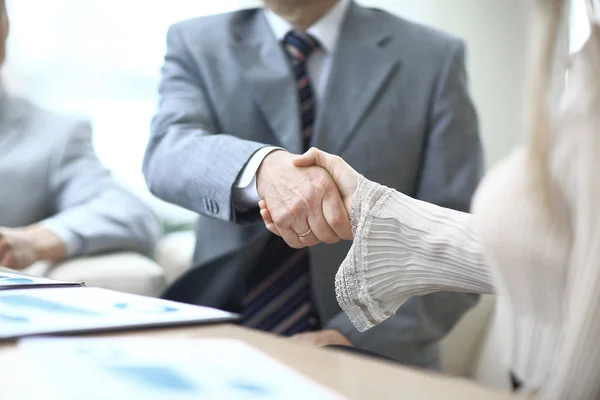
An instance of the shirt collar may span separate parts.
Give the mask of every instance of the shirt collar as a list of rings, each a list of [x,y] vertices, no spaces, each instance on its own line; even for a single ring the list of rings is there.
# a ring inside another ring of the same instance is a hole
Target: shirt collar
[[[324,51],[328,53],[333,53],[339,37],[341,26],[347,11],[351,5],[351,0],[338,0],[336,4],[324,15],[317,21],[313,25],[308,28],[307,32],[318,41]],[[282,41],[287,33],[293,30],[291,24],[267,8],[265,11],[267,21],[277,40]]]

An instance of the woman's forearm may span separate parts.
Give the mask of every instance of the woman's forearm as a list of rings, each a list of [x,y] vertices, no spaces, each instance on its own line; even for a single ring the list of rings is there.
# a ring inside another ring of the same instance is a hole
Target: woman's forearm
[[[492,277],[485,262],[476,232],[472,215],[440,207],[414,199],[360,177],[359,184],[353,203],[351,216],[354,229],[354,242],[351,250],[336,276],[336,290],[341,307],[346,310],[358,329],[364,330],[381,322],[395,313],[399,306],[412,295],[421,295],[438,291],[453,291],[479,293],[493,293]]]

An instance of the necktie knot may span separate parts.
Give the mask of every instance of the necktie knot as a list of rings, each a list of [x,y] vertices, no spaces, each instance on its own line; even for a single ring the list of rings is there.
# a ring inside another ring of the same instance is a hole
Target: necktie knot
[[[308,34],[296,31],[290,31],[285,36],[283,42],[287,53],[294,59],[303,62],[307,60],[310,55],[318,45],[316,40]]]

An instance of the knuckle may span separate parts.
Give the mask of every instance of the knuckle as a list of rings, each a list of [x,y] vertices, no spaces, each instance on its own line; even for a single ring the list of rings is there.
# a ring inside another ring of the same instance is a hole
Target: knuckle
[[[290,215],[292,214],[290,209],[286,207],[287,208],[281,209],[279,209],[270,213],[270,218],[273,223],[278,227],[285,226],[288,224],[290,219],[291,219]]]
[[[298,198],[290,205],[290,214],[295,215],[301,214],[304,211],[305,207],[305,201],[308,201],[308,198],[304,201]]]
[[[319,175],[317,177],[314,181],[314,185],[316,189],[319,193],[324,193],[328,192],[331,188],[331,180],[327,172],[323,171],[319,171]]]

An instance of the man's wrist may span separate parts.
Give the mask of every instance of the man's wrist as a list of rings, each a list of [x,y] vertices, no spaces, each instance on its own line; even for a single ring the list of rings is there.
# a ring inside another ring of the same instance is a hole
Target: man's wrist
[[[236,210],[244,212],[256,207],[261,198],[257,189],[257,171],[265,158],[273,151],[282,150],[281,148],[270,146],[266,146],[255,152],[250,158],[239,175],[232,189],[233,202]]]
[[[287,154],[287,151],[280,149],[275,149],[265,156],[258,168],[256,174],[256,179],[257,191],[260,197],[264,198],[262,191],[264,191],[265,185],[265,181],[261,177],[265,178],[265,175],[260,173],[267,171],[271,168],[271,165],[277,165],[277,161],[282,155]]]

